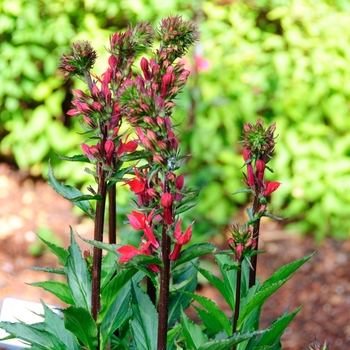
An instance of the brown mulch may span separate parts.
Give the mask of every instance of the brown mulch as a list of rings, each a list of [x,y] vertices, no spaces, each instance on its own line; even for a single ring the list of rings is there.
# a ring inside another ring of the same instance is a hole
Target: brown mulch
[[[34,181],[17,171],[13,170],[5,163],[0,164],[0,301],[9,296],[38,302],[42,298],[46,303],[61,306],[62,304],[58,299],[40,288],[28,286],[26,283],[45,280],[49,277],[53,280],[58,280],[60,276],[29,270],[27,266],[55,266],[57,259],[43,249],[39,256],[33,256],[28,251],[38,244],[36,233],[39,229],[47,228],[52,231],[52,237],[60,240],[66,248],[69,243],[69,224],[82,236],[92,239],[92,224],[73,214],[71,204],[57,194],[43,181]],[[342,242],[327,238],[318,248],[316,255],[299,270],[293,276],[287,283],[266,302],[262,313],[261,327],[266,327],[288,307],[291,312],[302,304],[303,308],[289,326],[283,336],[283,350],[304,350],[315,339],[329,342],[331,350],[350,349],[350,240]],[[312,238],[288,234],[272,224],[268,223],[263,226],[260,248],[267,251],[258,257],[258,275],[263,282],[277,269],[283,265],[308,255],[315,249],[315,243]],[[225,311],[226,307],[214,289],[206,284],[199,292],[217,301]]]

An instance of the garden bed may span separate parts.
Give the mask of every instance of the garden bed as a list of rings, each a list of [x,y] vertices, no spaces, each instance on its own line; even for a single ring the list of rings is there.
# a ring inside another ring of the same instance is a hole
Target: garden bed
[[[26,283],[45,280],[48,276],[42,272],[28,270],[27,266],[55,266],[56,259],[44,251],[38,256],[34,256],[28,251],[41,252],[36,243],[36,232],[41,229],[49,228],[53,233],[52,237],[58,238],[64,245],[68,246],[70,225],[81,235],[87,238],[92,238],[92,223],[80,219],[72,213],[71,204],[57,194],[41,180],[35,181],[19,171],[12,170],[6,163],[0,163],[0,242],[1,246],[0,257],[0,302],[6,297],[10,296],[37,302],[41,299],[50,304],[61,305],[60,301],[40,288],[28,286]],[[286,305],[290,305],[292,311],[304,302],[304,307],[292,322],[282,339],[284,350],[296,350],[307,349],[307,345],[316,338],[322,341],[327,340],[332,350],[350,348],[350,241],[342,242],[327,238],[319,247],[316,255],[299,270],[295,274],[287,283],[266,302],[263,312],[262,326],[268,325],[283,312]],[[269,277],[273,271],[285,264],[308,255],[315,249],[315,243],[311,237],[302,237],[286,233],[279,227],[268,222],[263,225],[260,248],[268,251],[259,257],[257,275],[263,280]],[[198,292],[222,303],[217,297],[215,289],[203,284]],[[61,278],[56,274],[52,279]]]

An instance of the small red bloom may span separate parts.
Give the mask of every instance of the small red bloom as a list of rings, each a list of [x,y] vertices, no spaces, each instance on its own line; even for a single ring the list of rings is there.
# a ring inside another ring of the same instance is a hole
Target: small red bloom
[[[265,189],[263,193],[264,196],[268,196],[269,195],[275,191],[277,190],[281,183],[279,182],[275,182],[265,181]]]
[[[144,235],[148,240],[155,248],[159,248],[159,244],[158,242],[155,238],[151,227],[153,216],[155,209],[153,209],[151,213],[147,216],[144,214],[134,211],[132,211],[132,214],[126,214],[129,219],[130,225],[136,230],[142,230],[144,231]]]
[[[181,232],[181,227],[182,219],[180,219],[176,226],[174,233],[174,237],[176,240],[173,250],[169,256],[170,260],[175,261],[178,259],[181,251],[182,246],[188,244],[192,236],[192,227],[193,223],[188,227],[185,233]]]
[[[151,242],[150,242],[143,243],[140,244],[140,249],[137,249],[136,247],[129,245],[122,246],[116,250],[117,252],[121,254],[121,257],[119,258],[119,262],[123,263],[128,261],[132,258],[137,255],[145,254],[146,255],[152,255],[151,252],[150,246]],[[148,264],[149,268],[154,272],[158,272],[159,270],[157,266],[153,264]]]

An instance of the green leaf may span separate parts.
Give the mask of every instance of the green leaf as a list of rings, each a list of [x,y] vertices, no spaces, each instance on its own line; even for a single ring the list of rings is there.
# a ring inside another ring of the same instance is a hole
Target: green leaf
[[[89,349],[93,350],[97,348],[97,335],[98,333],[96,324],[91,315],[89,311],[84,308],[80,308],[73,306],[69,307],[69,308],[61,310],[64,316],[65,327],[70,331]]]
[[[198,264],[198,260],[193,262],[189,262],[179,268],[175,269],[172,273],[173,283],[173,287],[170,292],[169,298],[168,319],[168,325],[171,326],[179,319],[181,310],[185,310],[190,305],[190,301],[191,297],[181,292],[186,291],[192,293],[194,292],[197,285],[197,272],[196,268]]]
[[[131,330],[136,349],[141,350],[153,350],[157,348],[158,334],[158,316],[154,305],[147,294],[145,294],[137,284],[133,281],[131,288],[131,292],[132,298],[131,307],[133,314],[130,323]]]
[[[53,311],[43,302],[42,303],[45,317],[44,320],[44,329],[49,332],[55,335],[59,339],[66,345],[68,349],[73,350],[77,350],[82,349],[73,333],[66,329],[64,324],[64,320],[58,314]]]
[[[54,268],[36,267],[28,267],[29,270],[38,271],[40,271],[54,274],[65,275],[65,270],[62,268]]]
[[[90,310],[91,296],[91,279],[90,274],[87,268],[86,263],[82,256],[79,246],[75,243],[74,235],[71,228],[71,245],[68,249],[68,255],[66,263],[65,270],[67,277],[68,284],[72,292],[74,301],[76,306]]]
[[[265,288],[257,291],[253,296],[248,302],[245,302],[243,297],[242,304],[244,306],[240,311],[240,313],[238,321],[238,329],[240,329],[244,321],[249,315],[252,312],[257,309],[261,307],[269,296],[270,296],[285,283],[288,279],[284,279],[286,280],[281,280],[275,283],[271,284]]]
[[[43,282],[39,282],[29,283],[28,285],[36,287],[40,287],[58,297],[59,299],[68,304],[74,305],[75,303],[73,297],[72,292],[68,285],[65,284],[60,282],[54,281],[41,281]]]
[[[227,290],[225,283],[219,278],[214,275],[213,274],[213,273],[207,270],[206,270],[199,267],[197,269],[202,275],[204,277],[217,289],[224,298],[227,303],[231,308],[233,311],[234,309],[234,298],[233,298],[231,293]]]
[[[179,259],[174,263],[172,267],[174,268],[184,263],[194,259],[201,256],[211,254],[215,254],[220,253],[220,250],[214,245],[210,243],[201,243],[199,244],[195,244],[185,249],[180,255]]]
[[[255,336],[262,333],[262,331],[256,331],[252,332],[248,332],[235,334],[225,339],[211,341],[204,344],[200,346],[197,350],[227,350],[231,348],[231,347]]]
[[[23,340],[40,349],[49,350],[55,349],[60,350],[71,350],[66,347],[64,343],[54,335],[44,330],[39,330],[33,325],[29,325],[21,323],[0,322],[0,327],[10,334],[15,336],[17,338]]]
[[[302,305],[298,308],[294,311],[295,312],[289,314],[283,315],[274,321],[273,323],[265,333],[256,341],[256,345],[262,346],[267,345],[273,345],[278,344],[280,338],[286,328],[293,319],[297,313],[301,310],[302,306]]]
[[[314,252],[304,258],[301,259],[288,264],[284,266],[279,269],[268,279],[262,284],[261,289],[267,288],[270,284],[272,284],[281,280],[284,280],[288,278],[300,267],[313,256],[316,252],[315,250]]]
[[[86,213],[89,217],[93,219],[94,217],[94,211],[89,201],[85,200],[81,201],[75,201],[74,198],[78,198],[85,195],[82,192],[77,189],[73,187],[59,182],[55,179],[53,171],[51,166],[49,162],[48,184],[59,194],[70,201],[77,206]]]
[[[116,250],[121,246],[118,244],[111,244],[93,240],[90,240],[83,237],[79,236],[83,241],[91,245],[96,247],[108,251],[106,252],[110,252],[116,254]]]
[[[223,279],[224,286],[226,290],[225,294],[228,299],[225,299],[231,307],[233,311],[235,307],[236,280],[237,278],[237,273],[235,269],[235,263],[229,256],[225,255],[218,255],[215,257],[219,266]]]
[[[75,162],[85,162],[90,163],[88,157],[84,155],[80,154],[82,155],[66,156],[64,156],[56,154],[58,158],[63,160]]]
[[[101,292],[104,288],[116,273],[117,266],[116,261],[117,256],[115,252],[108,252],[103,258],[102,262],[101,273]]]
[[[208,311],[208,313],[203,312],[199,312],[199,316],[203,316],[202,320],[210,335],[214,335],[220,332],[221,330],[225,330],[228,336],[232,334],[232,328],[229,321],[226,316],[224,312],[220,310],[215,302],[203,296],[198,295],[193,293],[183,292],[196,301]],[[198,307],[195,308],[198,310]]]
[[[105,349],[108,341],[110,337],[115,330],[123,324],[126,320],[130,318],[131,314],[130,305],[130,287],[131,285],[129,281],[122,289],[118,294],[117,298],[115,298],[113,303],[109,307],[101,325],[100,329],[101,339],[101,348]]]
[[[208,342],[208,338],[207,337],[203,332],[200,327],[190,320],[183,311],[182,309],[181,312],[181,322],[184,338],[185,336],[186,342],[186,348],[191,349],[195,349],[195,350],[199,349],[200,346]]]
[[[53,254],[57,256],[58,260],[58,262],[61,266],[65,266],[67,257],[68,255],[68,251],[61,247],[56,245],[53,243],[46,240],[38,235],[38,236],[43,243],[47,245],[49,249]]]
[[[114,302],[118,295],[126,284],[133,278],[138,271],[136,268],[132,267],[133,268],[128,268],[121,271],[111,280],[101,292],[101,309],[99,313],[98,319],[98,323],[102,323],[104,318]]]

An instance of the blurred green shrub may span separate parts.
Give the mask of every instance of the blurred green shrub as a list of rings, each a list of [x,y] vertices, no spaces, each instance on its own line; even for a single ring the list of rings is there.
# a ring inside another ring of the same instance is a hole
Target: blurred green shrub
[[[80,141],[78,121],[65,115],[70,105],[72,86],[64,83],[57,69],[58,58],[69,49],[70,42],[82,39],[89,40],[99,53],[104,53],[103,46],[111,33],[139,20],[157,21],[170,13],[177,13],[198,22],[202,35],[196,50],[188,56],[188,65],[192,70],[189,87],[178,102],[180,106],[175,117],[181,124],[183,150],[194,154],[187,164],[188,178],[194,186],[206,185],[202,192],[200,203],[191,215],[197,219],[197,231],[209,235],[217,231],[214,226],[228,224],[235,209],[246,201],[244,195],[232,196],[232,192],[242,187],[240,167],[242,163],[238,142],[244,122],[254,122],[259,116],[267,123],[277,122],[278,140],[276,160],[272,163],[275,173],[271,175],[271,180],[280,180],[283,184],[273,197],[274,212],[283,209],[280,214],[293,218],[289,227],[304,233],[313,232],[318,240],[328,235],[343,239],[349,237],[350,218],[346,210],[350,203],[350,163],[349,104],[350,86],[349,43],[350,5],[347,1],[309,0],[217,0],[170,0],[160,2],[156,0],[70,0],[0,0],[0,151],[2,156],[13,157],[20,168],[29,168],[34,175],[47,173],[47,159],[51,157],[57,177],[68,178],[73,182],[84,182],[77,164],[58,161],[53,153],[73,155],[78,152]],[[100,57],[96,70],[105,63],[104,57]]]

